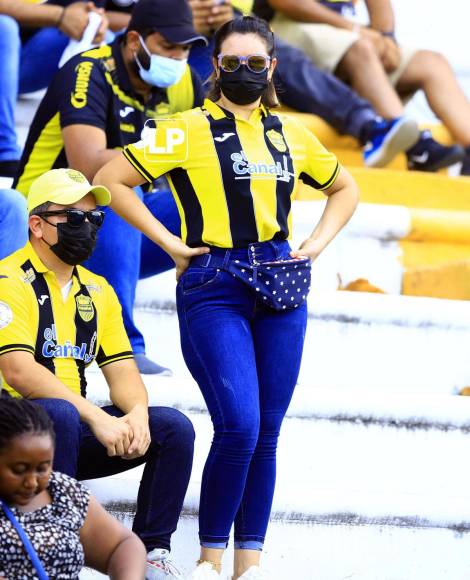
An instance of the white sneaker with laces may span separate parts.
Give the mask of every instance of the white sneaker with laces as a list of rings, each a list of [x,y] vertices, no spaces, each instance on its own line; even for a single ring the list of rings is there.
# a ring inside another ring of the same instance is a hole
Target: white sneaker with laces
[[[238,580],[268,580],[267,573],[258,566],[252,566],[240,576]]]
[[[192,573],[187,580],[219,580],[220,576],[217,571],[213,568],[212,564],[208,562],[201,562],[197,567]]]
[[[147,554],[147,559],[146,580],[183,580],[183,575],[182,574],[171,560],[169,551],[165,549],[160,549],[156,548]]]

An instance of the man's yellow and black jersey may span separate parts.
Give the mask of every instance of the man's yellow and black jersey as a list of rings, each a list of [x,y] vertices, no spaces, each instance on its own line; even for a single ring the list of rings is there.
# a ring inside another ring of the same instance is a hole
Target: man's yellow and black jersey
[[[108,149],[121,148],[140,139],[141,132],[147,119],[166,116],[201,105],[205,96],[200,78],[188,66],[181,80],[167,89],[154,88],[147,102],[134,92],[121,54],[121,36],[111,44],[93,49],[76,56],[57,72],[40,105],[32,122],[13,187],[27,196],[31,182],[49,169],[68,167],[61,130],[70,125],[83,124],[97,127],[105,131]]]
[[[0,261],[0,355],[14,351],[24,351],[32,354],[36,361],[51,371],[68,387],[76,393],[86,396],[85,368],[96,359],[99,366],[134,357],[123,323],[120,304],[114,291],[105,279],[79,266],[74,269],[72,284],[68,297],[64,300],[55,275],[41,261],[29,242],[26,246]],[[4,383],[3,387],[11,394],[19,396],[12,388]]]
[[[248,121],[239,118],[207,99],[202,107],[174,116],[168,125],[159,124],[156,131],[147,133],[141,141],[125,148],[123,154],[148,182],[163,174],[167,176],[180,213],[182,226],[181,237],[191,247],[206,244],[227,248],[244,247],[256,241],[281,240],[289,237],[291,228],[291,205],[299,178],[313,187],[322,190],[332,185],[339,172],[339,165],[335,156],[324,148],[315,136],[292,118],[274,114],[262,107],[255,110]],[[167,142],[167,153],[164,152],[165,135],[169,136]],[[178,138],[178,130],[185,134],[185,140]]]

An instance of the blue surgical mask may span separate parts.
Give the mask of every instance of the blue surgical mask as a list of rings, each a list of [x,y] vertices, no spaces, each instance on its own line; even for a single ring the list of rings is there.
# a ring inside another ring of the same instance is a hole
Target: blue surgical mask
[[[141,36],[139,35],[140,41],[150,60],[150,64],[149,69],[145,69],[142,65],[137,55],[135,57],[138,66],[141,79],[147,84],[163,88],[167,88],[177,83],[182,77],[185,71],[187,63],[187,59],[179,60],[161,56],[162,55],[151,54]]]

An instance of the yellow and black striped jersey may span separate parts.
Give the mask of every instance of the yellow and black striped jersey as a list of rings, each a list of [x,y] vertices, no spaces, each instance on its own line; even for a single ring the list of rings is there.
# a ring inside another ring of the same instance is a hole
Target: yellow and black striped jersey
[[[123,154],[148,182],[166,173],[178,207],[182,224],[181,237],[190,247],[206,244],[227,248],[240,247],[259,241],[288,239],[291,229],[291,205],[299,179],[320,190],[326,189],[333,184],[339,172],[339,165],[335,156],[324,148],[314,135],[291,117],[274,114],[262,106],[254,110],[249,120],[240,119],[206,98],[204,106],[175,116],[164,123],[157,122],[156,129],[147,131],[142,140],[125,148]]]
[[[33,354],[36,361],[48,369],[73,391],[86,396],[85,368],[96,359],[99,366],[134,357],[123,323],[120,304],[114,291],[105,279],[79,266],[74,269],[71,289],[65,301],[54,273],[46,268],[28,241],[26,246],[0,261],[0,355],[14,351],[24,351]],[[3,384],[4,388],[15,397],[19,395],[10,386]]]
[[[21,159],[18,173],[13,183],[14,188],[27,196],[32,181],[50,169],[68,167],[61,130],[67,126],[79,124],[93,126],[105,131],[107,149],[121,148],[140,139],[141,132],[147,119],[165,116],[201,105],[204,97],[201,79],[188,66],[180,81],[167,89],[154,87],[146,103],[133,89],[121,53],[121,36],[111,44],[87,51],[73,58],[58,71],[39,106],[31,125]]]

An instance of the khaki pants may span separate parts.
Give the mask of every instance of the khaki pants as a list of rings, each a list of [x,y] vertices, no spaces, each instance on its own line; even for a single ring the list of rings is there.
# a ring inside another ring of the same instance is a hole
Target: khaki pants
[[[359,34],[356,32],[338,28],[326,24],[306,23],[296,22],[277,14],[271,22],[272,28],[277,35],[286,42],[302,50],[312,61],[317,67],[330,73],[334,73],[338,65],[349,49],[359,38]],[[417,49],[413,48],[400,46],[401,52],[401,61],[397,69],[388,76],[393,87],[396,85]]]

